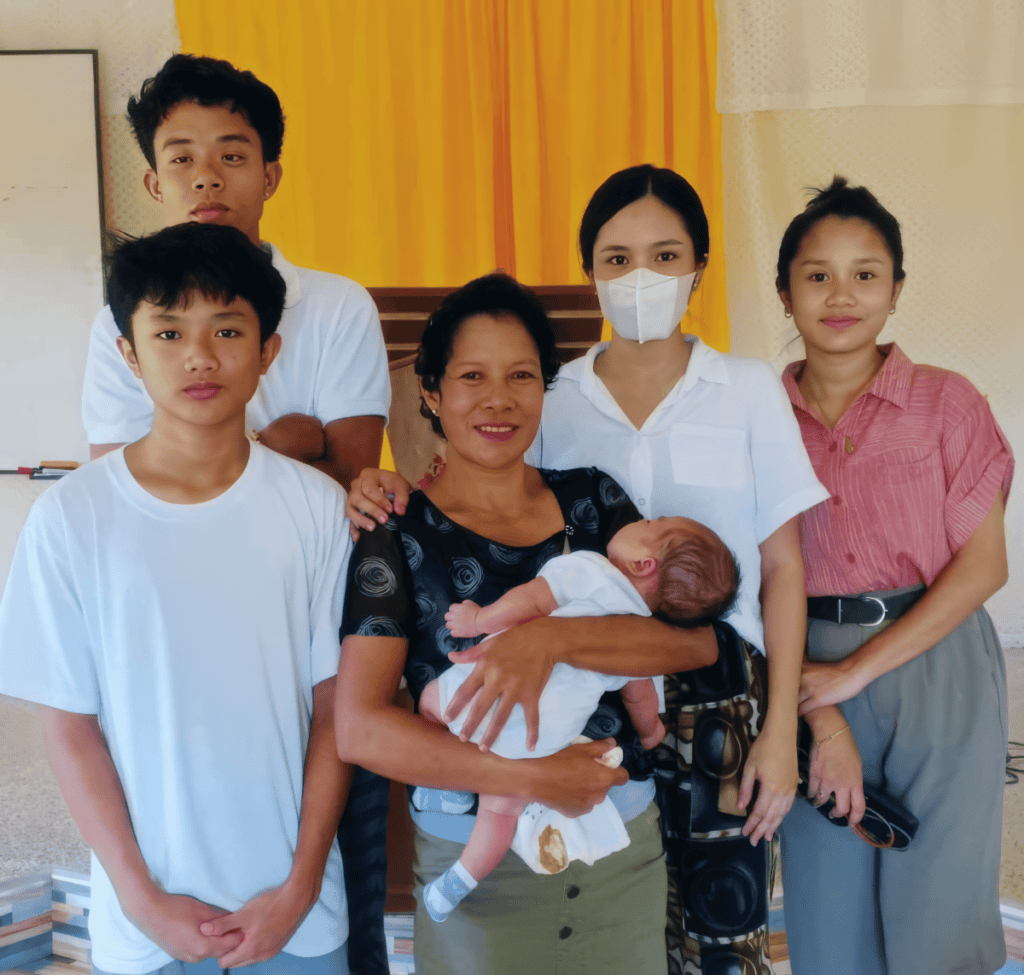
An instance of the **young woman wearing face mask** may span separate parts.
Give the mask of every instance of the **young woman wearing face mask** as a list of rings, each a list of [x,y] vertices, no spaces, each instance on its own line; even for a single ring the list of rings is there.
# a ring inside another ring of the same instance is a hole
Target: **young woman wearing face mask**
[[[708,223],[696,191],[675,172],[645,164],[613,174],[594,194],[581,220],[580,247],[584,269],[594,284],[614,336],[563,368],[545,400],[540,432],[527,458],[545,469],[595,465],[614,475],[646,518],[682,514],[709,526],[729,545],[741,569],[741,590],[727,626],[716,627],[720,660],[710,669],[666,678],[670,733],[656,754],[669,878],[668,941],[670,974],[720,970],[771,971],[767,956],[767,843],[791,804],[797,783],[796,748],[797,696],[805,626],[805,598],[796,517],[828,495],[814,476],[781,384],[764,362],[721,354],[679,330],[680,320],[708,262]],[[477,679],[464,684],[466,694],[482,686],[479,714],[501,693],[505,702],[523,701],[527,711],[562,650],[558,631],[541,619],[505,632],[462,658],[480,660]],[[356,526],[369,528],[392,508],[384,493],[394,493],[394,509],[404,511],[408,487],[393,475],[366,471],[353,484],[348,513]],[[592,669],[641,674],[660,673],[635,644],[587,663]]]
[[[832,790],[860,792],[862,782],[887,792],[920,821],[916,834],[905,850],[874,849],[847,829],[839,829],[801,801],[793,807],[782,828],[786,926],[793,972],[797,975],[915,975],[919,972],[988,975],[1003,966],[1006,956],[998,899],[1003,781],[1007,734],[1005,667],[998,640],[983,604],[1008,578],[1002,513],[1013,473],[1012,453],[983,396],[959,374],[912,363],[896,345],[876,342],[901,293],[905,277],[899,224],[871,193],[838,177],[792,221],[781,242],[776,287],[804,342],[807,359],[789,366],[783,379],[817,475],[832,493],[831,501],[800,516],[809,615],[808,654],[801,681],[801,710],[838,704],[844,717],[834,736],[813,750],[811,782],[823,802]]]

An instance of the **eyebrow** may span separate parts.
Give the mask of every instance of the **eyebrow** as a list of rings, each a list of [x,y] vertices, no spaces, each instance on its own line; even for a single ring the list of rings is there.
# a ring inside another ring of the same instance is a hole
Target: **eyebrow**
[[[827,265],[832,262],[826,259],[807,258],[797,262],[797,266],[820,265]],[[867,258],[860,258],[853,262],[855,265],[876,264],[883,264],[884,262],[881,258],[875,257],[869,257]]]
[[[654,249],[666,246],[684,246],[683,241],[676,239],[668,239],[656,242],[650,245],[650,249]],[[598,253],[611,252],[623,252],[628,251],[632,249],[624,245],[609,244],[600,247]]]
[[[249,137],[242,133],[225,134],[217,138],[216,142],[220,144],[231,143],[242,143],[247,145],[251,145],[252,141]],[[161,146],[161,149],[165,149],[178,146],[188,146],[194,144],[195,140],[188,137],[179,137],[175,138],[167,138]]]

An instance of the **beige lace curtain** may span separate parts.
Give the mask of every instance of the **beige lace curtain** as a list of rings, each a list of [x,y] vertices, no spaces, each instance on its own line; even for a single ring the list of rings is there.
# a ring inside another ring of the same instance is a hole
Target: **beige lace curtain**
[[[807,201],[806,187],[825,185],[836,172],[870,188],[902,221],[908,277],[897,311],[882,338],[897,341],[912,358],[963,372],[986,396],[1024,466],[1024,2],[1011,0],[719,0],[719,108],[723,113],[723,153],[728,304],[732,350],[768,359],[779,369],[804,352],[790,320],[785,319],[773,287],[778,243],[785,226]],[[1008,646],[1024,646],[1024,480],[1013,491],[1006,519],[1011,580],[988,605]]]

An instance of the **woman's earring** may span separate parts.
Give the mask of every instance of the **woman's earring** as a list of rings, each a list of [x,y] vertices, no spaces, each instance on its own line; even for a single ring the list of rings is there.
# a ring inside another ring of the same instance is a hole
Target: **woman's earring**
[[[439,414],[437,409],[431,409],[431,413],[435,416],[438,416]]]
[[[889,316],[896,314],[896,310],[895,306],[890,309]]]
[[[787,319],[791,317],[791,312],[787,307],[784,311],[784,315]]]

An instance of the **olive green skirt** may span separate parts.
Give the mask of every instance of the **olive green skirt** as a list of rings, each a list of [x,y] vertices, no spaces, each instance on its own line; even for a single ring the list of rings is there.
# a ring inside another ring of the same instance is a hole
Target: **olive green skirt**
[[[509,852],[496,869],[472,891],[443,923],[434,922],[422,907],[422,888],[446,870],[461,854],[463,846],[416,829],[415,873],[417,908],[414,939],[416,975],[666,975],[665,931],[667,883],[656,805],[652,803],[642,814],[626,824],[631,846],[590,866],[575,861],[561,874],[550,876],[535,875],[516,854]]]

